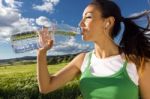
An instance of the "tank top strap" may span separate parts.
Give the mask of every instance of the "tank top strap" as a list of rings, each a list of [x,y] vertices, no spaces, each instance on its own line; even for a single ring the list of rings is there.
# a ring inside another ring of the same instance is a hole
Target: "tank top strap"
[[[89,51],[91,52],[88,52],[88,61],[87,59],[88,63],[87,61],[87,67],[85,68],[89,68],[91,63],[91,59],[93,51]]]
[[[126,59],[123,64],[123,70],[127,70],[126,69],[128,62]]]
[[[92,51],[89,52],[85,54],[87,55],[84,57],[87,57],[85,61],[86,61],[84,73],[85,72],[89,69],[91,63]]]

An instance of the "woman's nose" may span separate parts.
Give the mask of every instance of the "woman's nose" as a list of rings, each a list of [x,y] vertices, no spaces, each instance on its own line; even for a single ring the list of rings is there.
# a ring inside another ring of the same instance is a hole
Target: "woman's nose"
[[[78,25],[79,27],[83,27],[84,25],[84,24],[83,20],[81,20]]]

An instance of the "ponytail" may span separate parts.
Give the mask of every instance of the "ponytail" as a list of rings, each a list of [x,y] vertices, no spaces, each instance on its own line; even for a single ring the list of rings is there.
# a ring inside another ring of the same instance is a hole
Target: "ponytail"
[[[142,14],[135,17],[127,18],[122,18],[123,23],[124,21],[125,29],[123,35],[123,37],[120,43],[120,48],[119,48],[121,52],[125,53],[127,59],[132,61],[137,65],[139,69],[142,68],[143,64],[144,64],[143,61],[148,61],[150,58],[150,34],[149,23],[150,23],[148,14],[150,11],[146,11],[146,12]],[[137,19],[143,16],[145,16],[146,14],[148,21],[147,27],[145,28],[139,26],[132,21],[132,20]]]

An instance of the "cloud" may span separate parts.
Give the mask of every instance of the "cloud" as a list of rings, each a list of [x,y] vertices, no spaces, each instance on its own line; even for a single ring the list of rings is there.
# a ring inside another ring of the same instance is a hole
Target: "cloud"
[[[19,2],[12,0],[5,0],[6,5],[5,3],[5,5],[3,4],[4,2],[1,1],[3,0],[0,0],[0,39],[3,39],[5,42],[5,40],[9,40],[11,35],[14,34],[18,33],[19,32],[29,31],[31,30],[35,30],[38,28],[35,25],[35,19],[31,18],[26,18],[22,17],[22,16],[18,7],[20,7],[22,3],[20,2]],[[2,42],[1,40],[0,43]]]
[[[21,5],[20,2],[12,0],[5,0],[6,5],[2,4],[5,3],[1,1],[3,0],[0,0],[0,25],[1,27],[4,23],[4,26],[9,23],[10,24],[18,20],[19,20],[19,19],[21,16],[20,11],[19,13],[20,10],[16,8],[15,4],[16,5],[20,5],[19,6]]]
[[[12,24],[13,24],[19,20],[21,16],[21,15],[18,9],[11,5],[15,5],[15,2],[17,1],[6,0],[4,4],[4,1],[0,0],[0,38],[3,38],[4,40],[8,40],[8,38],[13,31],[13,29],[14,29]]]
[[[41,11],[46,11],[44,12],[52,13],[54,10],[54,6],[56,6],[59,2],[59,0],[43,0],[43,4],[41,5],[37,5],[33,4],[33,9]]]
[[[92,46],[89,44],[87,44],[81,41],[82,40],[76,37],[79,37],[77,36],[67,36],[59,35],[55,35],[55,38],[54,45],[50,51],[48,52],[50,56],[51,55],[60,55],[69,54],[73,54],[85,51],[88,51],[92,49]],[[62,38],[64,39],[59,39]],[[76,40],[78,39],[78,41]]]
[[[57,5],[59,2],[59,0],[43,0],[46,2],[50,2],[55,5]]]
[[[40,17],[36,19],[36,24],[40,26],[47,26],[48,27],[52,25],[52,23],[48,18],[44,16],[40,16]]]
[[[52,3],[45,3],[42,5],[34,5],[33,8],[34,9],[41,11],[52,12],[53,11],[53,7]]]
[[[31,18],[21,18],[16,22],[12,24],[12,25],[14,29],[14,30],[13,34],[19,32],[23,32],[28,31],[37,30],[37,28],[34,23],[35,23],[35,19]]]
[[[0,0],[0,9],[3,5],[2,4],[2,0]]]
[[[7,5],[8,6],[12,8],[17,8],[22,6],[23,2],[21,2],[14,0],[5,0],[5,2]]]
[[[21,15],[18,11],[17,9],[7,8],[0,8],[0,26],[9,26],[13,23],[19,20],[19,19]]]
[[[14,30],[10,27],[0,27],[0,31],[1,37],[5,37],[11,34],[8,34]]]

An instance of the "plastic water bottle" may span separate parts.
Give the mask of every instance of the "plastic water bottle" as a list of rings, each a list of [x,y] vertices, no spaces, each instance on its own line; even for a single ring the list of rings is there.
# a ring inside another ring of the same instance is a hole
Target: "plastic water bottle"
[[[15,53],[23,53],[25,52],[34,50],[39,48],[42,47],[39,42],[39,37],[38,33],[40,32],[37,31],[28,31],[24,32],[18,33],[11,35],[11,45]],[[66,36],[68,38],[72,36],[75,36],[76,35],[78,31],[77,28],[75,28],[65,24],[59,24],[61,25],[56,25],[52,26],[56,29],[52,29],[52,27],[49,27],[49,32],[51,37],[54,41],[54,46],[59,44],[63,44],[59,42],[62,42],[58,39],[60,39],[60,36]],[[65,37],[64,39],[66,39]],[[58,40],[55,40],[56,39]]]

